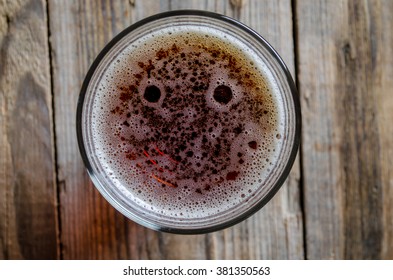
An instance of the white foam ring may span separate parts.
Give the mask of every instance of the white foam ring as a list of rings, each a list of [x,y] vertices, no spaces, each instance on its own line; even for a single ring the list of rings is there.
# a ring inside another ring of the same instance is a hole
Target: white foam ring
[[[97,153],[105,171],[123,193],[140,206],[156,213],[176,217],[188,218],[203,217],[227,210],[249,199],[264,183],[279,154],[281,141],[284,128],[280,120],[283,116],[282,101],[276,91],[275,82],[260,59],[242,43],[215,30],[182,27],[180,26],[148,35],[124,50],[108,67],[98,88],[94,102],[92,130]],[[226,85],[232,90],[232,99],[226,104],[220,104],[213,96],[215,88],[220,85]],[[149,102],[144,97],[145,88],[150,85],[156,86],[161,94],[158,102]],[[229,67],[228,55],[237,59]],[[168,53],[162,58],[156,54],[161,50]],[[149,57],[154,67],[149,73]],[[238,69],[239,73],[229,73],[231,69]],[[246,81],[252,81],[252,85],[246,85]],[[135,84],[139,92],[131,88]]]

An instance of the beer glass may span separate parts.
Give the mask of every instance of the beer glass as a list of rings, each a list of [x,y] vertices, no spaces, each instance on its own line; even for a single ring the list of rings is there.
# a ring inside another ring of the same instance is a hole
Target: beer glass
[[[185,234],[205,233],[229,227],[245,219],[260,209],[274,196],[286,179],[295,159],[299,144],[301,123],[299,102],[295,85],[287,68],[278,54],[267,41],[249,27],[227,16],[204,11],[185,10],[161,13],[139,21],[126,29],[109,42],[94,61],[86,76],[81,90],[77,108],[77,134],[80,151],[87,170],[95,186],[110,204],[131,220],[154,230]]]

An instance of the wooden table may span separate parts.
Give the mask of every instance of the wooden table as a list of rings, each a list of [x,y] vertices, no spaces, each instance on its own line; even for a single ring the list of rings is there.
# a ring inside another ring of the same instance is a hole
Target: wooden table
[[[168,0],[154,1],[145,0],[113,1],[42,0],[10,1],[0,2],[0,259],[329,259],[393,259],[393,1],[267,0],[229,1],[225,0],[199,1]],[[222,13],[240,20],[264,36],[283,57],[297,83],[301,100],[303,124],[301,149],[288,180],[269,204],[251,218],[229,229],[205,235],[184,236],[155,232],[129,221],[109,205],[92,185],[79,155],[75,130],[75,110],[81,84],[90,65],[98,53],[111,38],[129,25],[149,15],[164,11],[185,8],[202,9]]]

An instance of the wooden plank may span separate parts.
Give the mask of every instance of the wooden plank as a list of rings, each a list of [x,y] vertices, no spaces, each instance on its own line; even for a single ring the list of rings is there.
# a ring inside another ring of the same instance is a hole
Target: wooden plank
[[[229,229],[209,235],[209,243],[213,248],[210,252],[213,258],[224,259],[302,259],[304,255],[302,214],[300,208],[299,181],[300,174],[298,161],[296,161],[288,179],[276,196],[260,211],[244,222]],[[237,19],[251,27],[268,40],[283,58],[292,74],[294,74],[294,60],[291,1],[217,1],[215,9]]]
[[[372,36],[376,36],[374,40],[374,73],[373,84],[376,102],[376,113],[378,120],[380,168],[381,184],[383,194],[382,207],[382,220],[383,226],[382,230],[383,238],[381,244],[380,258],[391,260],[393,259],[393,172],[392,168],[393,148],[393,127],[390,122],[393,118],[393,96],[392,92],[393,86],[393,49],[387,46],[393,46],[393,2],[388,0],[380,3],[376,3],[376,7],[371,10],[371,16],[375,25],[378,26],[375,30],[371,30]]]
[[[393,22],[392,17],[393,5],[392,1],[355,1],[345,0],[337,2],[311,1],[297,1],[296,13],[297,18],[299,61],[299,86],[301,93],[304,125],[302,157],[303,163],[306,224],[307,257],[311,259],[375,259],[392,258],[392,220],[393,185],[391,166],[393,132],[389,122],[393,119],[392,75],[392,32]]]
[[[59,190],[60,194],[61,238],[61,257],[67,259],[106,259],[129,258],[139,259],[160,258],[158,254],[158,235],[127,220],[104,200],[93,186],[86,172],[79,153],[75,131],[75,111],[81,85],[88,69],[96,56],[110,39],[141,16],[141,12],[136,10],[132,1],[70,1],[49,1],[50,22],[53,64],[53,72],[55,99],[55,110]],[[151,13],[158,12],[157,1],[146,2],[146,7],[151,9]]]
[[[53,52],[55,99],[56,133],[60,184],[62,254],[65,259],[78,258],[92,258],[167,259],[195,259],[218,258],[244,259],[249,258],[303,258],[302,227],[301,213],[299,207],[299,167],[297,162],[285,187],[266,208],[249,220],[228,230],[206,235],[190,236],[181,236],[156,232],[142,227],[128,220],[114,210],[97,192],[88,178],[80,158],[75,136],[75,107],[80,87],[89,66],[97,54],[112,37],[130,24],[149,15],[172,9],[189,8],[204,9],[229,14],[247,22],[259,31],[270,37],[293,71],[293,52],[290,1],[283,1],[277,4],[273,1],[269,1],[268,9],[258,1],[246,1],[240,5],[234,5],[227,1],[119,1],[50,1],[49,5]]]
[[[0,155],[0,259],[52,259],[57,258],[57,226],[56,197],[54,171],[52,104],[50,85],[49,59],[46,6],[44,1],[0,1]]]

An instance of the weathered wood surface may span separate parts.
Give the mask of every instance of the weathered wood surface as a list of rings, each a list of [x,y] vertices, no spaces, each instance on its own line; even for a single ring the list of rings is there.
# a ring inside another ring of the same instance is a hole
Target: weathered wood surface
[[[0,2],[0,167],[0,259],[6,258],[13,259],[46,259],[57,258],[58,247],[57,236],[56,192],[53,141],[52,100],[51,98],[46,3],[39,1],[14,1]]]
[[[299,73],[298,77],[303,111],[303,145],[302,153],[307,255],[311,259],[329,258],[336,259],[393,259],[393,176],[391,167],[393,152],[393,130],[391,124],[393,117],[393,1],[299,1],[296,8],[297,21]]]
[[[87,176],[80,158],[75,136],[75,106],[80,87],[88,68],[97,54],[112,37],[132,23],[149,15],[168,10],[189,8],[211,10],[237,17],[271,39],[273,44],[282,52],[293,72],[294,66],[291,11],[290,1],[285,1],[279,5],[272,0],[266,8],[260,1],[249,1],[243,4],[239,2],[232,4],[227,1],[135,1],[133,5],[123,1],[84,2],[76,1],[65,1],[61,3],[54,2],[49,4],[53,54],[55,103],[58,169],[60,200],[62,254],[64,258],[94,258],[193,259],[218,258],[222,259],[273,258],[303,258],[303,235],[301,214],[299,204],[299,165],[295,166],[294,171],[285,187],[265,209],[247,221],[230,229],[217,233],[195,236],[181,236],[154,232],[129,221],[111,207],[95,190]],[[276,32],[280,27],[286,32]]]
[[[393,154],[393,129],[390,123],[393,118],[393,49],[393,2],[388,0],[375,1],[251,0],[216,0],[198,1],[164,0],[159,1],[143,0],[119,1],[36,0],[4,1],[0,4],[0,259],[38,258],[85,259],[317,259],[393,259],[393,175],[391,169]],[[93,186],[85,170],[78,151],[75,129],[75,111],[80,88],[89,66],[106,43],[127,26],[147,16],[163,11],[187,8],[215,11],[236,18],[253,28],[266,38],[282,56],[299,85],[303,113],[302,150],[286,183],[270,203],[254,216],[234,227],[218,232],[204,235],[182,236],[152,231],[127,220],[107,203]]]

